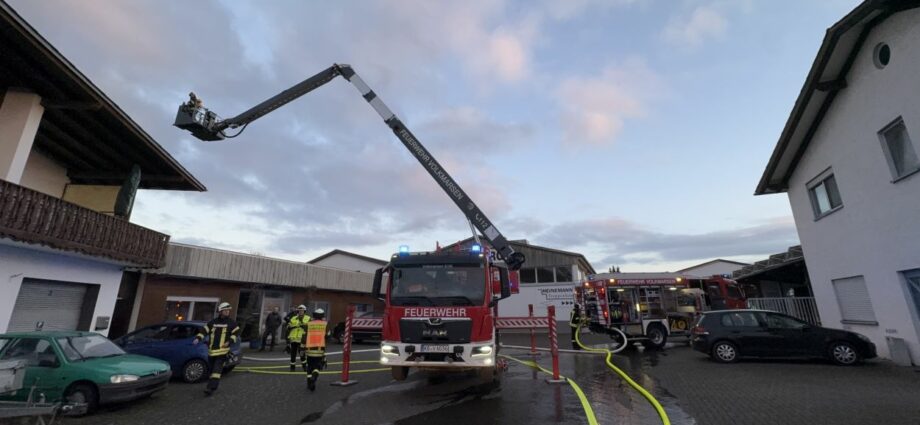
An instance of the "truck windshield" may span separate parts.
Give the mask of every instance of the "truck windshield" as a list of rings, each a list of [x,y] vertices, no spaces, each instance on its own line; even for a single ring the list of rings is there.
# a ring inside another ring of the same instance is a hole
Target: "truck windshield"
[[[483,267],[445,264],[447,265],[430,265],[408,266],[396,268],[393,277],[390,298],[392,305],[403,306],[409,305],[464,306],[482,305],[485,294],[485,276]]]

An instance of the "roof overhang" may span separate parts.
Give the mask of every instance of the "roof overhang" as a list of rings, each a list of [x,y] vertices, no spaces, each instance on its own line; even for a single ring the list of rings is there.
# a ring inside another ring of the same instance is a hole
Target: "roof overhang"
[[[194,177],[133,120],[7,4],[0,0],[0,94],[11,88],[35,93],[40,96],[45,110],[33,147],[65,167],[72,183],[81,184],[121,185],[128,176],[133,165],[138,164],[142,171],[141,188],[156,189],[206,191],[205,186]]]
[[[870,30],[894,13],[920,6],[920,0],[866,0],[842,19],[827,30],[825,37],[766,168],[756,189],[755,195],[785,192],[788,188],[788,181],[839,90],[846,89],[846,77]]]

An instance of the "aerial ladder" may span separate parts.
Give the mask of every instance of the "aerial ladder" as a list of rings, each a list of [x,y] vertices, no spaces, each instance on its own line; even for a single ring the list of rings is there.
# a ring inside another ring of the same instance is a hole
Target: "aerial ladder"
[[[238,136],[250,123],[341,76],[353,84],[365,100],[370,104],[396,136],[461,210],[475,229],[484,236],[510,270],[518,270],[526,260],[523,253],[515,251],[506,239],[475,203],[396,115],[389,109],[375,92],[358,76],[349,64],[334,64],[328,68],[291,87],[232,118],[222,119],[215,113],[204,107],[203,102],[194,93],[190,93],[190,100],[179,107],[174,125],[190,132],[197,138],[204,141],[218,141]],[[235,135],[228,135],[225,130],[240,129]],[[478,238],[474,231],[474,237]]]

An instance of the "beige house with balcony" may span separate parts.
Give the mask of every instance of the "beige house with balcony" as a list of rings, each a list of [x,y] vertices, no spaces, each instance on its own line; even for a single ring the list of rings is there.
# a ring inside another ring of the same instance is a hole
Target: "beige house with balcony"
[[[44,321],[44,329],[94,330],[106,334],[112,329],[117,332],[127,329],[139,274],[132,270],[163,267],[169,236],[129,222],[136,189],[205,191],[204,187],[123,111],[8,5],[0,0],[0,277],[0,332],[31,330]]]

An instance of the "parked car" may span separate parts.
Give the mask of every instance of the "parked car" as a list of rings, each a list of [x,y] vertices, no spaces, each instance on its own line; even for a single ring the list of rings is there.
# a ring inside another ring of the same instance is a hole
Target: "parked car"
[[[709,355],[715,361],[725,363],[734,362],[743,357],[825,358],[841,365],[852,365],[876,357],[876,346],[866,337],[858,333],[816,326],[787,315],[770,311],[754,310],[724,310],[707,312],[700,317],[691,331],[691,345],[696,350]]]
[[[381,340],[382,329],[364,329],[360,330],[352,330],[352,340],[357,343],[361,343],[366,340]],[[343,343],[345,326],[345,321],[338,323],[332,332],[332,336],[339,344]],[[373,312],[363,312],[355,315],[356,318],[383,318],[383,312]]]
[[[128,352],[156,358],[168,362],[171,368],[173,375],[189,383],[199,382],[210,374],[209,368],[207,344],[203,343],[195,345],[193,341],[196,335],[206,323],[202,321],[177,321],[153,325],[138,329],[113,341]],[[242,355],[240,341],[231,345],[230,355],[224,369],[224,373],[231,371],[240,361]]]
[[[33,383],[49,402],[65,401],[75,403],[85,403],[88,413],[94,411],[99,405],[132,400],[150,395],[167,387],[171,372],[168,364],[160,360],[138,355],[128,354],[107,338],[97,333],[73,331],[37,331],[29,332],[0,334],[0,361],[12,361],[21,360],[26,362],[26,370],[22,389],[0,398],[9,401],[26,401]]]

